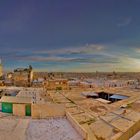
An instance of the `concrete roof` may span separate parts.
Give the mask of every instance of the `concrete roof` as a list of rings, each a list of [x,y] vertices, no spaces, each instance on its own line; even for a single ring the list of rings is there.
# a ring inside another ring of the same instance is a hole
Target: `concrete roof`
[[[15,97],[11,96],[3,96],[0,100],[0,102],[4,102],[13,103],[19,103],[23,104],[21,103],[25,104],[23,103],[27,104],[31,104],[32,101],[30,97],[21,97],[13,96]]]
[[[103,103],[106,103],[107,104],[112,102],[101,98],[96,98],[98,99],[94,99]]]
[[[97,93],[93,92],[82,92],[81,94],[85,96],[94,96],[98,97],[99,95]]]
[[[115,137],[120,137],[122,134],[123,133],[114,127],[101,120],[99,120],[95,122],[90,125],[90,127],[92,131],[96,136],[98,138],[106,140],[111,140],[112,139],[113,140],[113,138],[111,137],[117,136]],[[117,139],[118,138],[114,138],[114,140]]]

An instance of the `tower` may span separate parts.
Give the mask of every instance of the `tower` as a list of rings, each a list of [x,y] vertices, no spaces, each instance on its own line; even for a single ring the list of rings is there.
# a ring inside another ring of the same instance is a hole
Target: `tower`
[[[3,73],[2,62],[0,58],[0,77],[2,77]]]

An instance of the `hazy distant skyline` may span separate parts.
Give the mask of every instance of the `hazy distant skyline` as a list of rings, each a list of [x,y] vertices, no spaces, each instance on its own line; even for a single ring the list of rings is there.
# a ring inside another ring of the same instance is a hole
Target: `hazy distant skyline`
[[[140,10],[140,0],[5,0],[0,2],[0,56],[5,70],[11,70],[18,67],[25,67],[31,64],[36,70],[43,71],[71,71],[82,72],[105,71],[132,71],[136,72],[140,71],[140,15],[139,17]]]

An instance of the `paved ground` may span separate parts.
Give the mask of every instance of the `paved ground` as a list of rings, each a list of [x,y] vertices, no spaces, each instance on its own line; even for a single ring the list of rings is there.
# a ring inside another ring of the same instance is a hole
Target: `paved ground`
[[[26,132],[27,138],[27,140],[57,140],[55,139],[60,140],[82,140],[82,138],[75,130],[66,119],[62,118],[58,118],[60,119],[56,119],[40,120],[32,120],[30,123],[28,128]]]
[[[25,132],[26,132],[29,121],[29,119],[17,119],[10,116],[6,117],[4,117],[0,119],[0,140],[25,140],[26,137]]]
[[[57,140],[82,140],[82,138],[77,132],[71,125],[68,120],[64,118],[50,119],[34,120],[29,117],[24,118],[20,118],[15,116],[10,115],[6,113],[1,113],[0,111],[0,140]]]

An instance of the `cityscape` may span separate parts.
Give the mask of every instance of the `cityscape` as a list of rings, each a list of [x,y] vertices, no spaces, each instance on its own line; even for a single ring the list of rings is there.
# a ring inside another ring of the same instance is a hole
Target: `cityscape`
[[[31,0],[27,1],[11,0],[0,1],[0,140],[140,140],[140,47],[139,30],[140,20],[139,16],[140,10],[140,1],[138,0],[86,0],[58,0]]]

